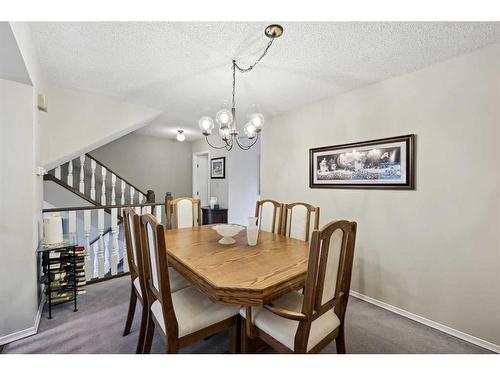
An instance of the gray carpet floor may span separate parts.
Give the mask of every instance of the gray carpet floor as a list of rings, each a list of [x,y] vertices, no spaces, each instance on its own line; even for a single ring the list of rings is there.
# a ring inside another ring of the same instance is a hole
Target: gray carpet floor
[[[48,312],[46,306],[41,320],[38,334],[9,344],[4,347],[3,353],[135,353],[140,316],[140,303],[137,304],[137,309],[131,333],[127,337],[122,336],[128,306],[130,279],[126,276],[88,286],[86,295],[82,296],[78,312],[72,312],[72,304],[57,305],[53,310],[53,320],[47,320]],[[441,332],[350,296],[346,316],[346,346],[349,353],[492,353],[487,350]],[[228,335],[224,332],[181,350],[181,353],[225,353],[228,348]],[[164,353],[163,341],[159,335],[155,334],[151,353]],[[322,353],[336,353],[335,344],[331,343]],[[266,353],[274,353],[270,348]]]

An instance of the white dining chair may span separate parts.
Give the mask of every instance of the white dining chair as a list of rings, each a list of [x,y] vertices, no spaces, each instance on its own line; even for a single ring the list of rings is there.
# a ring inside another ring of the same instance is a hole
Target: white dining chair
[[[237,346],[238,338],[238,318],[239,306],[214,303],[196,288],[190,287],[174,292],[172,291],[169,274],[168,259],[164,234],[164,227],[156,221],[154,216],[148,214],[141,216],[141,229],[144,254],[144,262],[145,280],[148,305],[148,318],[143,353],[150,353],[153,336],[156,327],[164,340],[167,353],[177,353],[180,348],[207,337],[226,329],[232,329],[230,348],[234,351]]]
[[[287,204],[283,205],[282,227],[281,234],[293,238],[305,241],[309,241],[312,231],[318,229],[320,209],[319,208],[309,204],[301,202],[296,202]]]
[[[329,223],[320,230],[314,230],[311,240],[306,281],[303,294],[299,292],[291,292],[262,307],[246,307],[239,310],[243,320],[242,326],[243,340],[243,352],[247,351],[253,338],[259,338],[276,350],[285,353],[317,353],[335,339],[338,353],[345,353],[344,322],[350,287],[352,267],[357,226],[356,222],[341,220]]]
[[[169,202],[169,208],[168,212],[169,216],[169,223],[173,223],[172,227],[180,229],[181,228],[193,227],[196,225],[202,225],[201,204],[200,199],[187,197],[180,197]]]
[[[123,211],[123,224],[124,222],[126,248],[131,280],[131,290],[128,311],[123,336],[129,335],[135,313],[137,300],[142,304],[142,312],[140,330],[136,352],[141,354],[144,341],[147,317],[147,306],[143,266],[143,255],[140,228],[140,217],[133,208],[125,208]],[[173,291],[177,291],[192,285],[171,267],[169,267],[169,274],[171,287]]]
[[[265,200],[260,200],[256,202],[255,217],[259,218],[258,219],[258,225],[260,230],[279,234],[281,231],[282,221],[282,209],[283,205],[276,201],[267,199]]]

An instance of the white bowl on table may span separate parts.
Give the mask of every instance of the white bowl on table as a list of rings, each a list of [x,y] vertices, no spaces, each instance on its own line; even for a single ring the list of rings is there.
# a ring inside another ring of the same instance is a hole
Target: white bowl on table
[[[233,238],[235,236],[246,227],[242,227],[244,226],[233,224],[217,224],[212,227],[218,234],[223,237],[217,242],[220,244],[226,245],[233,244],[237,241]]]

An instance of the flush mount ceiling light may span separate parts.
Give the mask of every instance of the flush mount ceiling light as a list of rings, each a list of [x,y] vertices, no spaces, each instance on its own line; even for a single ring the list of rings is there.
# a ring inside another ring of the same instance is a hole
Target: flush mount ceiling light
[[[178,134],[177,134],[176,138],[179,142],[183,142],[185,139],[186,138],[184,134],[183,135],[184,130],[178,130]]]
[[[260,113],[256,111],[250,114],[248,121],[243,128],[246,137],[253,142],[247,144],[241,143],[238,138],[239,132],[236,123],[236,107],[235,103],[236,89],[236,69],[241,73],[246,73],[252,70],[262,59],[267,53],[276,38],[280,37],[283,33],[283,29],[281,25],[274,24],[266,27],[265,34],[270,40],[259,58],[252,64],[245,68],[240,67],[236,62],[236,60],[232,60],[232,72],[233,76],[232,87],[232,106],[231,110],[227,104],[223,104],[222,108],[216,113],[215,120],[219,126],[219,135],[222,141],[222,146],[216,146],[211,144],[208,137],[211,135],[214,127],[214,120],[208,116],[201,117],[199,121],[199,127],[205,137],[207,142],[212,148],[219,149],[225,149],[230,151],[236,143],[242,150],[248,150],[257,142],[264,123],[264,116]]]

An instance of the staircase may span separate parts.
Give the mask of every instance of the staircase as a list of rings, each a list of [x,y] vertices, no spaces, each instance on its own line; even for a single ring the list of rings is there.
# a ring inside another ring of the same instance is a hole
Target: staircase
[[[64,233],[74,236],[80,246],[84,246],[86,250],[85,271],[87,281],[103,279],[123,273],[128,272],[128,265],[126,247],[122,222],[122,211],[124,207],[133,207],[139,214],[152,213],[156,216],[159,222],[166,223],[165,202],[154,203],[154,193],[147,194],[88,154],[85,154],[51,170],[44,177],[44,193],[45,207],[43,211],[44,217],[57,212],[62,216]],[[64,202],[62,208],[60,202]]]

